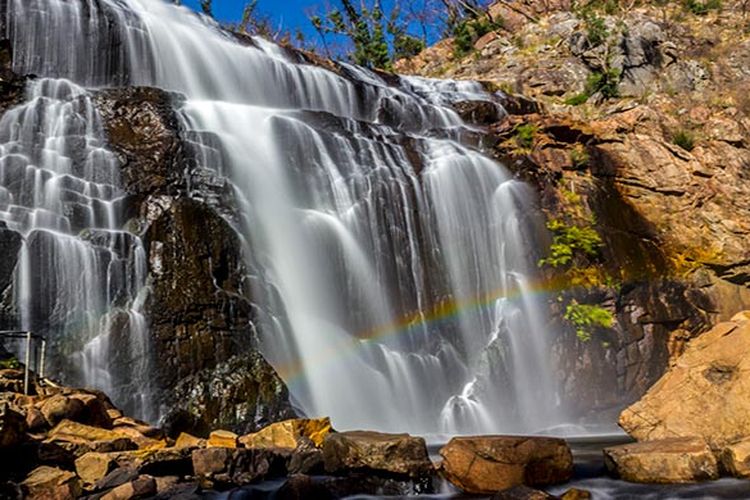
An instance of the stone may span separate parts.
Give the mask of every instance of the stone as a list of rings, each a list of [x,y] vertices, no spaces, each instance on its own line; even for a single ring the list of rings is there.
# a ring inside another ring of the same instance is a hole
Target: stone
[[[305,500],[309,499],[330,500],[336,498],[323,482],[315,480],[309,476],[305,475],[293,475],[289,477],[278,491],[275,498],[278,500]]]
[[[145,436],[144,434],[135,427],[123,426],[115,426],[113,429],[114,432],[130,439],[136,444],[139,449],[146,449],[165,448],[168,444],[165,439],[156,439]]]
[[[249,484],[257,480],[278,477],[286,475],[286,457],[266,449],[248,449],[210,447],[192,450],[192,463],[194,474],[204,482],[214,485],[240,485]]]
[[[563,493],[560,497],[560,500],[591,500],[592,496],[591,492],[575,488],[571,488]]]
[[[210,433],[209,438],[207,442],[207,446],[210,447],[237,448],[238,444],[238,435],[232,432],[224,430],[217,430]]]
[[[47,466],[42,466],[33,470],[25,480],[20,484],[26,498],[31,498],[49,500],[72,500],[78,498],[81,494],[82,490],[80,482],[74,473],[56,468]]]
[[[177,438],[175,442],[175,448],[203,448],[207,446],[207,440],[196,437],[182,431]]]
[[[107,411],[107,406],[103,397],[95,393],[79,392],[75,392],[68,397],[72,400],[77,400],[81,402],[83,406],[77,418],[70,418],[89,425],[108,429],[112,427],[112,420]]]
[[[735,477],[745,479],[750,479],[750,438],[747,438],[728,445],[721,450],[720,457],[720,464],[727,473]]]
[[[622,445],[604,449],[605,463],[609,471],[627,481],[642,483],[683,483],[717,479],[719,475],[717,460],[706,442],[700,437],[688,437],[684,438],[673,438]]]
[[[130,439],[114,431],[90,426],[68,420],[63,420],[48,433],[48,438],[44,440],[44,444],[64,449],[75,457],[79,457],[89,452],[110,452],[132,450],[137,448],[136,444]]]
[[[42,404],[40,409],[45,418],[50,426],[53,427],[63,420],[78,421],[80,416],[84,413],[85,405],[80,399],[70,398],[61,394],[57,394],[45,400]]]
[[[490,498],[493,500],[553,500],[555,497],[543,491],[538,490],[521,485],[519,485],[498,492]]]
[[[163,494],[168,492],[178,485],[180,481],[180,477],[176,476],[165,476],[161,477],[155,477],[156,485],[156,490],[157,494]]]
[[[90,452],[78,457],[75,461],[75,467],[77,475],[88,485],[92,485],[106,476],[117,467],[117,463],[113,455],[106,453]]]
[[[629,434],[639,440],[645,441],[676,437],[698,436],[704,438],[712,448],[719,449],[750,435],[750,321],[720,323],[712,329],[689,342],[684,352],[662,378],[637,402],[622,412],[619,421],[620,426]]]
[[[116,487],[102,496],[100,500],[128,500],[138,498],[145,498],[153,496],[157,493],[157,487],[156,480],[150,476],[144,475],[138,477],[132,481],[128,482]]]
[[[36,431],[47,427],[48,423],[42,412],[38,409],[32,406],[32,407],[27,408],[26,416],[26,420],[27,428],[31,431]]]
[[[242,436],[238,441],[247,448],[279,448],[296,449],[305,439],[309,439],[317,447],[321,447],[325,438],[332,430],[330,418],[326,417],[318,419],[291,419],[271,424],[255,433]]]
[[[25,433],[27,429],[26,420],[23,415],[12,409],[8,403],[0,404],[0,449],[17,446],[27,439]]]
[[[445,477],[452,483],[467,493],[478,494],[490,494],[519,485],[540,486],[564,482],[572,478],[573,468],[573,456],[564,439],[539,437],[503,436],[479,436],[475,437],[455,437],[439,451],[443,459],[441,469]]]
[[[433,472],[433,467],[428,455],[426,444],[423,438],[411,436],[407,434],[390,434],[367,431],[350,431],[339,433],[330,433],[324,439],[322,448],[325,469],[328,473],[339,474],[344,474],[351,471],[370,471],[374,473],[417,478],[428,475]]]
[[[135,469],[124,467],[118,467],[110,472],[105,476],[97,481],[92,488],[95,491],[102,491],[114,488],[131,481],[137,478],[139,474]]]

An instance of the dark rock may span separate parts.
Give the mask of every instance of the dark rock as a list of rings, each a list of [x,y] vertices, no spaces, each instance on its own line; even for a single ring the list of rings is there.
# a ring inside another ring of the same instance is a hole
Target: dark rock
[[[286,466],[287,454],[280,454],[268,449],[205,448],[192,450],[192,464],[195,475],[207,484],[220,488],[249,484],[258,480],[286,476]]]
[[[313,498],[323,500],[332,500],[336,498],[321,480],[317,480],[307,475],[292,475],[277,492],[275,498],[278,500],[304,500]]]
[[[431,474],[433,470],[424,439],[406,434],[389,434],[365,431],[351,431],[328,434],[323,443],[323,456],[326,472],[336,474],[344,474],[356,471],[399,477],[422,478]]]
[[[442,472],[449,481],[467,493],[489,494],[518,485],[541,486],[564,482],[572,478],[573,468],[573,460],[571,451],[563,439],[553,438],[509,436],[481,436],[477,437],[455,437],[439,453],[443,457]]]
[[[63,420],[79,421],[81,416],[84,412],[85,406],[81,400],[74,398],[70,398],[61,394],[57,394],[44,401],[41,407],[41,411],[50,426],[53,427]]]
[[[34,470],[21,484],[22,489],[26,498],[50,499],[55,500],[72,500],[78,498],[81,494],[82,490],[80,482],[74,473],[56,468],[45,466],[41,466]]]
[[[527,487],[528,486],[519,485],[501,491],[492,496],[490,500],[553,500],[555,497],[545,492]]]
[[[25,419],[23,415],[15,411],[6,403],[0,404],[0,449],[14,447],[26,440],[26,434],[27,427]]]
[[[113,470],[95,483],[93,490],[96,491],[102,491],[111,489],[132,481],[138,477],[138,472],[132,468],[120,467],[114,470]]]
[[[118,486],[101,496],[101,500],[126,500],[153,497],[157,492],[157,486],[156,481],[152,476],[142,475],[133,480]]]
[[[453,104],[454,108],[464,121],[478,125],[489,125],[500,120],[503,113],[502,108],[495,103],[490,101],[460,101]]]

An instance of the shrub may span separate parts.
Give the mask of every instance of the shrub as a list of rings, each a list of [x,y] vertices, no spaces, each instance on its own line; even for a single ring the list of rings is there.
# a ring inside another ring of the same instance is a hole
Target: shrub
[[[605,98],[609,99],[619,96],[618,86],[620,81],[621,74],[620,70],[611,68],[603,71],[593,72],[589,75],[583,92],[567,99],[564,104],[575,106],[585,103],[592,96],[598,92]]]
[[[526,123],[524,124],[519,124],[514,127],[515,140],[519,147],[525,149],[530,149],[533,145],[537,130],[537,125],[530,123]]]
[[[594,15],[588,15],[584,17],[584,21],[586,28],[586,37],[588,42],[591,47],[596,47],[604,43],[609,36],[609,32],[606,26],[604,18]]]
[[[608,310],[598,305],[580,304],[573,300],[566,308],[564,316],[565,320],[569,321],[576,329],[576,335],[582,342],[586,342],[590,340],[593,331],[597,328],[611,328],[614,323],[614,317]]]
[[[590,158],[588,153],[584,147],[578,146],[580,147],[576,147],[570,151],[570,158],[573,165],[576,169],[580,169],[584,167],[588,164]]]
[[[577,253],[590,257],[597,257],[603,243],[600,236],[593,227],[572,225],[568,225],[558,219],[554,219],[547,222],[547,228],[554,234],[551,246],[549,256],[538,263],[541,265],[548,265],[554,267],[559,267],[569,264]]]
[[[721,0],[684,0],[683,5],[686,10],[696,15],[700,15],[701,16],[706,15],[712,10],[720,10],[722,6]]]
[[[474,50],[474,43],[480,38],[488,33],[496,30],[502,28],[502,22],[484,17],[468,18],[462,20],[455,25],[453,29],[454,45],[454,57],[462,57],[468,54]]]
[[[692,151],[695,146],[695,139],[693,133],[688,130],[678,130],[673,136],[672,141],[674,144],[687,151]]]

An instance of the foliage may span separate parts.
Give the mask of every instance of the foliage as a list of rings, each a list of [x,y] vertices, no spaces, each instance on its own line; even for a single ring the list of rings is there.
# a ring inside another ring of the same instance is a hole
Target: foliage
[[[580,304],[573,300],[567,305],[564,318],[572,324],[576,329],[576,335],[581,341],[586,342],[590,340],[593,331],[597,328],[611,328],[614,323],[614,318],[611,312],[604,308],[598,305]]]
[[[516,143],[520,148],[528,150],[533,146],[534,140],[538,129],[536,125],[532,123],[525,123],[523,124],[519,124],[514,127],[514,135]]]
[[[720,10],[722,6],[721,0],[684,0],[683,5],[686,10],[696,15],[700,15],[701,16],[706,15],[712,10]]]
[[[208,16],[213,17],[212,6],[212,0],[200,0],[200,5],[202,12]]]
[[[674,134],[672,138],[672,142],[676,145],[683,149],[687,151],[692,151],[695,146],[695,139],[693,133],[690,131],[685,129],[681,129]]]
[[[569,225],[559,219],[553,219],[547,222],[547,227],[553,234],[553,241],[550,247],[550,252],[548,257],[540,261],[540,265],[548,265],[552,267],[558,267],[566,265],[572,262],[575,255],[579,253],[588,257],[597,257],[603,243],[600,236],[593,227],[580,225]]]
[[[584,167],[588,164],[590,159],[588,153],[584,147],[580,145],[578,145],[570,151],[570,158],[573,165],[576,169],[580,169]]]
[[[454,40],[454,57],[462,57],[474,50],[474,45],[477,40],[486,34],[496,30],[502,28],[502,23],[491,18],[487,15],[483,15],[479,17],[469,17],[462,19],[455,24],[452,33]]]
[[[6,359],[0,360],[0,369],[17,369],[21,367],[21,365],[19,361],[14,357],[11,357]]]
[[[586,37],[588,42],[591,47],[597,47],[606,41],[609,36],[609,32],[606,26],[604,18],[598,16],[594,14],[589,14],[584,17],[584,21],[586,29]]]
[[[618,86],[620,81],[621,74],[620,70],[614,68],[610,68],[603,71],[593,72],[589,75],[583,92],[567,99],[564,104],[576,106],[587,102],[589,98],[598,93],[603,97],[607,99],[619,96]]]

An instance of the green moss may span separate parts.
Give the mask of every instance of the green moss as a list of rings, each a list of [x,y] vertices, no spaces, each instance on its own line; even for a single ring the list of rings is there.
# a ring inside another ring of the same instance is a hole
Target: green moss
[[[575,148],[570,151],[570,158],[572,163],[575,168],[580,169],[588,165],[590,159],[588,153],[585,148],[581,146]]]
[[[534,143],[538,128],[535,124],[529,123],[522,124],[519,124],[514,127],[514,135],[516,142],[521,149],[531,149]]]
[[[540,261],[539,265],[548,265],[552,267],[560,267],[571,263],[575,255],[579,253],[588,257],[598,257],[600,248],[603,244],[601,238],[594,228],[589,226],[569,225],[559,219],[554,219],[547,222],[547,228],[554,234],[548,257]]]
[[[722,4],[721,0],[683,0],[683,7],[690,13],[701,16],[706,15],[712,10],[719,10],[722,8]]]
[[[598,328],[611,328],[614,323],[614,317],[608,310],[598,305],[580,304],[574,300],[567,305],[564,318],[576,328],[576,335],[582,342],[586,342],[590,340],[593,332]]]
[[[17,369],[21,367],[21,363],[14,357],[13,357],[1,360],[0,361],[0,369]]]

